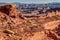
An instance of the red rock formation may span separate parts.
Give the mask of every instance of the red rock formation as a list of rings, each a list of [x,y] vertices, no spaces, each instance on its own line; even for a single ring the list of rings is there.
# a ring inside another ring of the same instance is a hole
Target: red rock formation
[[[2,12],[8,15],[13,16],[11,15],[16,15],[16,5],[4,5],[6,6],[2,5],[4,6],[0,6],[0,12]]]
[[[60,40],[60,26],[59,25],[60,25],[60,12],[59,11],[56,11],[56,12],[51,12],[51,13],[49,13],[47,15],[40,15],[40,17],[34,17],[30,19],[24,17],[22,14],[17,14],[18,12],[16,12],[17,10],[16,10],[16,5],[3,5],[3,6],[0,6],[0,40]],[[13,17],[14,17],[14,18]],[[16,17],[16,18],[15,18]],[[58,26],[59,26],[59,27]]]

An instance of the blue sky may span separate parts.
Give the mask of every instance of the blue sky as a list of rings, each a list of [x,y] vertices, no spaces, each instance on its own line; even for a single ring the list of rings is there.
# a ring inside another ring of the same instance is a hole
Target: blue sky
[[[0,2],[10,2],[8,3],[16,2],[27,3],[44,3],[55,2],[60,2],[60,0],[0,0]]]

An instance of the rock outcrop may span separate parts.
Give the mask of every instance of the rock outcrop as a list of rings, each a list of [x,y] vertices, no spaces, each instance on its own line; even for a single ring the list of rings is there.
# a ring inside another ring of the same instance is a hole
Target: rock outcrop
[[[25,18],[22,13],[19,14],[16,9],[16,5],[4,5],[0,6],[0,40],[60,40],[60,12],[59,11],[53,12],[55,11],[51,12],[50,12],[46,15],[44,15],[44,14],[38,17],[34,17],[29,19],[30,18]]]
[[[6,13],[7,15],[11,15],[16,13],[16,5],[6,5],[4,6],[0,6],[0,12]]]

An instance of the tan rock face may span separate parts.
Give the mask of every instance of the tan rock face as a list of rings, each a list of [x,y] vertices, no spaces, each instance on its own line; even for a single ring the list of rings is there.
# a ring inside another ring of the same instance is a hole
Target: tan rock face
[[[16,5],[6,5],[4,6],[0,6],[0,12],[2,12],[6,14],[11,16],[12,15],[16,15]]]
[[[60,20],[56,21],[49,22],[45,24],[44,23],[44,28],[47,29],[53,30],[53,29],[57,28],[60,23]]]
[[[0,6],[0,40],[60,40],[60,13],[59,15],[60,12],[58,11],[49,13],[46,15],[41,15],[40,17],[36,17],[30,18],[30,19],[23,16],[22,15],[24,14],[17,14],[19,13],[15,11],[18,11],[16,9],[16,5],[2,5],[4,6]]]
[[[48,12],[47,14],[43,14],[43,16],[41,15],[40,14],[40,18],[46,18],[47,17],[58,16],[56,15],[60,16],[60,11],[55,10],[57,11]]]
[[[45,33],[44,32],[43,30],[42,32],[38,32],[33,34],[35,35],[31,37],[30,40],[49,40],[49,39]],[[51,39],[50,38],[50,40],[51,40]]]

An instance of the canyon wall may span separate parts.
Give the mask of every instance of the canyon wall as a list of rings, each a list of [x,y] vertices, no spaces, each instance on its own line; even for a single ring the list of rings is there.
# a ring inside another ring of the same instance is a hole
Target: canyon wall
[[[24,16],[22,17],[23,13],[20,12],[19,15],[18,12],[16,12],[17,10],[16,10],[16,5],[2,5],[2,6],[0,6],[0,40],[60,40],[60,12],[56,10],[55,12],[53,11],[52,12],[49,12],[45,14],[40,14],[39,17],[34,17],[34,18],[30,19],[27,18],[27,20],[24,19]],[[39,18],[39,17],[41,17]],[[17,17],[18,16],[18,17]],[[43,18],[43,19],[42,19]]]
[[[0,4],[0,12],[4,13],[10,16],[15,15],[16,15],[16,5],[15,4],[11,4],[9,5],[3,5],[1,6]]]
[[[42,14],[39,15],[41,19],[42,18],[46,18],[47,17],[58,16],[56,15],[60,16],[60,11],[56,10],[56,11],[49,12],[45,14],[40,15]]]

